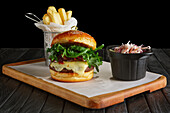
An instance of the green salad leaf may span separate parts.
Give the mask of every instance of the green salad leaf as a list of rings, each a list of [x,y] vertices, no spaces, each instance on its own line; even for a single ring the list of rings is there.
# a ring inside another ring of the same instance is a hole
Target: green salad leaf
[[[97,48],[93,50],[91,49],[93,48],[88,48],[77,45],[72,45],[68,47],[66,46],[64,46],[60,44],[54,44],[52,47],[47,49],[47,52],[51,52],[50,53],[49,59],[51,59],[51,61],[58,61],[58,60],[57,56],[61,55],[63,57],[65,56],[69,58],[76,58],[80,56],[82,56],[85,61],[87,61],[89,68],[92,66],[94,66],[99,73],[99,69],[98,66],[101,65],[102,65],[102,60],[103,60],[101,56],[99,56],[99,54],[100,53],[96,52],[104,47],[104,44],[103,44]]]

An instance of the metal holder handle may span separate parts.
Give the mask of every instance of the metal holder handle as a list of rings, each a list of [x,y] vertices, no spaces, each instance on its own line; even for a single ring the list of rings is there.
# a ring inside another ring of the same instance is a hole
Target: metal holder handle
[[[40,22],[42,20],[39,18],[34,14],[33,13],[27,13],[25,15],[25,17],[31,20],[36,22]],[[31,16],[35,17],[36,19],[33,18],[29,16]],[[36,19],[38,19],[36,20]]]

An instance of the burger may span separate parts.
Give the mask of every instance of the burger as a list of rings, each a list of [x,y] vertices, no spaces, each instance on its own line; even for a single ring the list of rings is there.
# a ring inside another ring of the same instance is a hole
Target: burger
[[[49,48],[48,47],[47,52],[50,53],[49,58],[51,62],[50,63],[49,67],[52,79],[60,81],[69,82],[74,82],[85,81],[89,80],[93,78],[94,70],[95,67],[97,72],[98,70],[99,72],[99,66],[102,65],[102,58],[97,51],[103,48],[104,46],[103,44],[97,48],[96,47],[96,42],[94,38],[90,35],[84,32],[76,30],[71,30],[59,34],[54,37],[51,44],[51,48]]]

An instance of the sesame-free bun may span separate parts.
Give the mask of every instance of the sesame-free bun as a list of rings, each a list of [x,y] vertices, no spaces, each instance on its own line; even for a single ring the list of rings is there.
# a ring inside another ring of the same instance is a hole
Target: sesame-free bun
[[[90,70],[92,71],[84,72],[84,74],[82,75],[80,75],[76,73],[67,73],[55,71],[51,69],[50,70],[50,71],[52,79],[59,81],[66,82],[78,82],[85,81],[89,80],[93,78],[93,73],[94,69]]]
[[[90,35],[84,32],[76,30],[72,30],[68,31],[61,33],[54,37],[53,42],[52,40],[51,46],[57,43],[64,44],[68,44],[66,43],[73,44],[80,44],[82,46],[89,47],[87,48],[92,48],[94,50],[96,47],[96,42],[94,38]]]

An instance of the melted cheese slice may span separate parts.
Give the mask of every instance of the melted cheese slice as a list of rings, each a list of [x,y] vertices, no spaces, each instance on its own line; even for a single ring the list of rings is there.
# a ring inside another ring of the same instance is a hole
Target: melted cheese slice
[[[64,61],[63,64],[59,64],[58,62],[52,62],[50,65],[50,66],[55,68],[56,71],[60,71],[64,69],[65,67],[67,70],[71,70],[76,73],[80,75],[83,74],[84,74],[85,71],[88,66],[87,62],[81,61],[74,61],[70,62]]]

